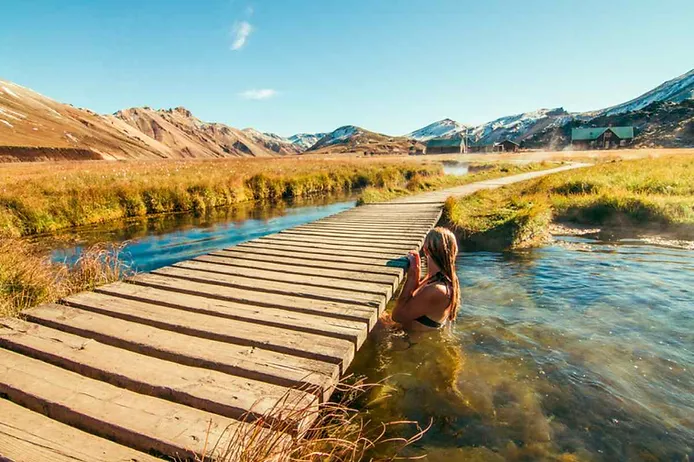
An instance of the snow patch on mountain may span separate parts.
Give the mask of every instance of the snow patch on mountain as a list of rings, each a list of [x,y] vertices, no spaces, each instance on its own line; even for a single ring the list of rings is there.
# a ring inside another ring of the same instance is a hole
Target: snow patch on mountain
[[[490,144],[506,140],[520,141],[536,132],[547,128],[551,126],[562,126],[572,120],[572,115],[567,112],[562,108],[557,108],[553,109],[540,109],[535,111],[503,117],[473,128],[470,133],[472,139],[476,142],[484,144]]]
[[[305,151],[309,149],[314,145],[321,139],[325,137],[328,133],[318,133],[312,134],[304,133],[300,133],[292,136],[288,138],[289,141],[297,146],[302,150]]]
[[[593,117],[617,115],[637,111],[655,102],[668,102],[679,103],[686,100],[694,99],[694,69],[687,73],[666,82],[636,98],[627,102],[601,110],[585,113],[582,115]]]
[[[346,142],[357,135],[363,132],[363,130],[356,126],[348,125],[339,128],[328,134],[315,143],[312,148],[320,148]]]
[[[435,122],[420,129],[405,135],[405,137],[419,141],[427,141],[436,138],[444,137],[447,138],[452,138],[463,132],[467,127],[463,124],[447,118],[437,122]]]

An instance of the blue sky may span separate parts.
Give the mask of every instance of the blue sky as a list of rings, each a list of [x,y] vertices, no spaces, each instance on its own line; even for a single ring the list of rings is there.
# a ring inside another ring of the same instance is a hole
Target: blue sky
[[[184,105],[201,119],[289,135],[298,132],[328,131],[350,123],[389,134],[404,134],[446,116],[465,123],[482,123],[500,116],[560,105],[571,111],[596,109],[623,102],[694,68],[694,2],[690,0],[527,0],[523,1],[409,0],[315,0],[0,0],[0,76],[62,101],[104,113],[127,107],[147,105],[158,109]]]

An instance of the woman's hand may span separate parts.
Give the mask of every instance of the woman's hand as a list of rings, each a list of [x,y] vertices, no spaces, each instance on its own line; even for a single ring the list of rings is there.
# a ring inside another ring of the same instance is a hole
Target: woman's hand
[[[414,280],[419,281],[420,276],[421,272],[421,261],[419,253],[411,251],[407,256],[409,264],[407,272],[408,277]]]

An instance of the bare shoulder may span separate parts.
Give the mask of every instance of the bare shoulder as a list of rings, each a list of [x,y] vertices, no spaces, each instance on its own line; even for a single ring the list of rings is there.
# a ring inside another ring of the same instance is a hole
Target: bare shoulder
[[[430,284],[423,287],[422,288],[417,295],[421,295],[421,297],[426,299],[428,302],[432,303],[448,305],[449,301],[449,294],[448,290],[446,286],[442,284]]]

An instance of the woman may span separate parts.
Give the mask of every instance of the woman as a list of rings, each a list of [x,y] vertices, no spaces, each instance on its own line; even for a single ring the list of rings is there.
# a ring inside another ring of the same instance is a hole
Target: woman
[[[423,246],[423,250],[427,260],[428,275],[424,279],[420,280],[421,261],[418,253],[411,252],[408,256],[409,264],[406,283],[392,313],[392,319],[401,324],[408,330],[420,331],[435,330],[443,327],[449,322],[455,320],[460,301],[460,291],[458,278],[456,274],[455,262],[458,251],[456,240],[452,232],[444,228],[435,228],[428,233]]]

